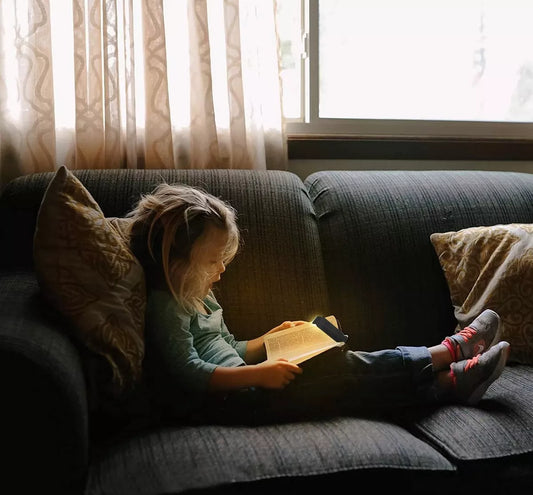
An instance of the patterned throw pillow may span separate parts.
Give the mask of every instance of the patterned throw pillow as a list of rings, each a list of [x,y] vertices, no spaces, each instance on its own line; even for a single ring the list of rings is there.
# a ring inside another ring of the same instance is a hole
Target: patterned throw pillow
[[[533,224],[510,224],[468,228],[456,232],[434,233],[430,238],[437,254],[446,279],[459,328],[466,326],[484,309],[492,309],[500,315],[502,324],[502,339],[511,343],[509,361],[526,364],[533,364]]]
[[[107,218],[84,185],[63,165],[56,173],[46,191],[39,210],[34,240],[34,257],[36,273],[44,297],[72,323],[75,338],[107,361],[111,367],[113,388],[117,393],[128,389],[140,379],[144,348],[144,313],[146,302],[144,271],[130,250],[124,232],[128,223],[127,219]]]

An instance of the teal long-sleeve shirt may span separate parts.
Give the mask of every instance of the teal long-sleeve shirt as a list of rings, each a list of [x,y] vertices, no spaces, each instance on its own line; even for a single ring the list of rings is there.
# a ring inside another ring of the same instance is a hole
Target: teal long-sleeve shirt
[[[234,367],[245,364],[244,358],[248,341],[238,341],[229,331],[223,319],[223,311],[211,292],[204,301],[208,314],[197,312],[189,314],[177,303],[169,292],[157,290],[148,293],[145,326],[146,350],[145,364],[152,381],[153,388],[159,403],[171,409],[173,414],[186,415],[201,405],[207,393],[208,383],[212,373],[217,366]]]

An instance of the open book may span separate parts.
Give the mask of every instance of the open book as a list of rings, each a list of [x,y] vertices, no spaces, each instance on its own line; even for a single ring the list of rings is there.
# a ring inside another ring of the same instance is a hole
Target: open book
[[[284,358],[291,362],[298,364],[305,361],[334,347],[340,347],[344,345],[348,337],[339,329],[339,324],[337,320],[334,316],[323,317],[319,315],[313,321],[273,333],[265,336],[265,346],[268,360],[274,360]]]

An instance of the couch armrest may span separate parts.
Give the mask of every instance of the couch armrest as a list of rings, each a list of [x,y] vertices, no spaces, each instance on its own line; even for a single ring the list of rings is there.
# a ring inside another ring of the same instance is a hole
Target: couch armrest
[[[85,380],[79,354],[76,347],[66,334],[61,331],[60,321],[41,301],[38,284],[33,273],[20,272],[0,273],[0,388],[2,395],[0,436],[3,450],[7,455],[2,471],[14,484],[21,493],[82,493],[87,471],[88,455],[88,411]]]

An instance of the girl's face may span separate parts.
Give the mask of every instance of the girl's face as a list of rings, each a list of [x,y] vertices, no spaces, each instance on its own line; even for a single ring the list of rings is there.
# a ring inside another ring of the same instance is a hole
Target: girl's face
[[[209,227],[205,233],[195,243],[193,250],[193,259],[202,273],[205,273],[205,282],[202,288],[203,297],[207,296],[208,292],[212,289],[213,285],[221,279],[221,274],[226,270],[224,260],[228,239],[228,235],[226,231],[215,227]]]

